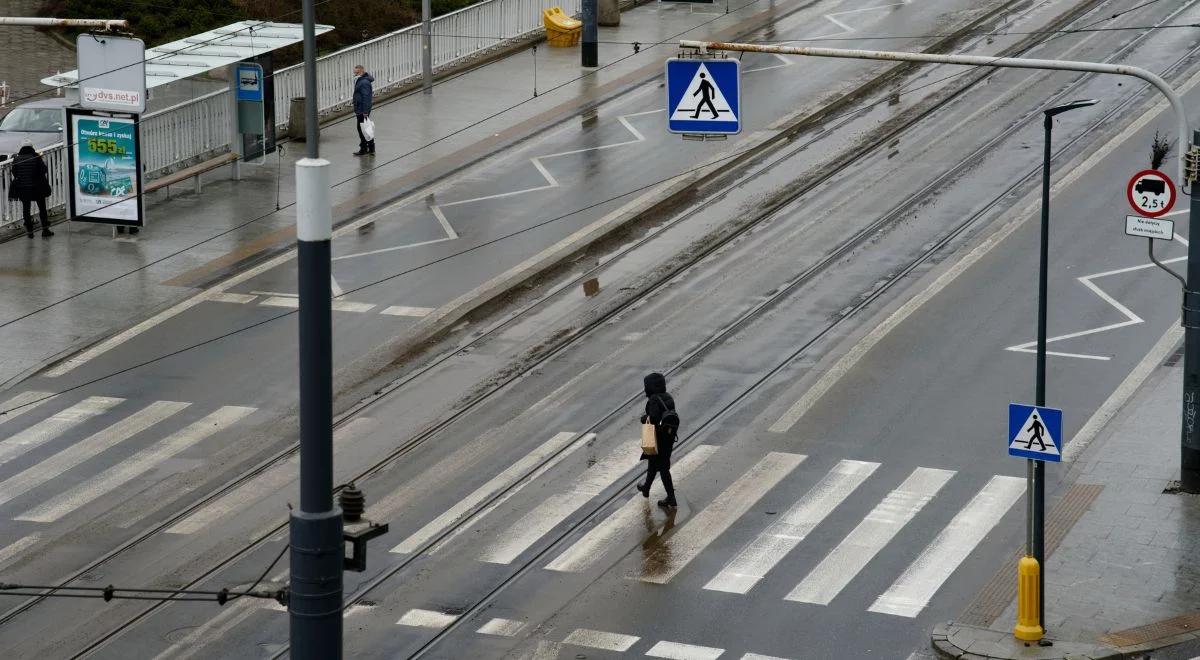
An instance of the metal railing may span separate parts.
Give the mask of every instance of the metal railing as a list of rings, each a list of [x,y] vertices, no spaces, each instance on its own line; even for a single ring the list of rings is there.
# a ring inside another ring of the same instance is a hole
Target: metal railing
[[[479,3],[433,19],[431,23],[431,46],[434,72],[483,56],[530,37],[542,30],[542,10],[559,5],[568,13],[579,13],[581,0],[487,0]],[[377,94],[414,82],[421,77],[421,25],[415,25],[324,56],[318,60],[319,112],[327,113],[349,105],[353,91],[353,67],[361,63],[375,78],[374,89]],[[288,124],[291,98],[304,97],[302,65],[297,65],[276,71],[274,78],[276,123],[280,128]]]
[[[431,21],[431,43],[434,73],[475,59],[537,35],[542,29],[542,10],[557,5],[570,15],[580,12],[580,0],[488,0],[436,18]],[[146,115],[142,122],[141,139],[145,177],[149,180],[229,151],[231,105],[227,90],[219,90],[190,101]],[[421,25],[417,24],[327,55],[318,59],[319,113],[327,114],[348,106],[352,98],[354,65],[361,64],[376,77],[374,89],[377,95],[418,80],[422,74]],[[288,125],[291,99],[305,96],[301,64],[276,71],[273,78],[277,128]],[[42,153],[51,171],[53,193],[48,203],[52,210],[65,206],[67,159],[63,144],[46,148]],[[10,178],[10,162],[0,163],[0,228],[20,221],[20,204],[6,199]]]

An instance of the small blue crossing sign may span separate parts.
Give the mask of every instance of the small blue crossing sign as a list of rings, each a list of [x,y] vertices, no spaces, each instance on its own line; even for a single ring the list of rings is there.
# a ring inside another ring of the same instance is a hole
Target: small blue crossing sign
[[[1058,409],[1015,403],[1010,403],[1009,411],[1008,455],[1044,461],[1061,462],[1062,411]]]
[[[668,130],[673,133],[692,134],[735,134],[740,132],[740,74],[739,61],[732,59],[689,59],[671,58],[666,61]]]

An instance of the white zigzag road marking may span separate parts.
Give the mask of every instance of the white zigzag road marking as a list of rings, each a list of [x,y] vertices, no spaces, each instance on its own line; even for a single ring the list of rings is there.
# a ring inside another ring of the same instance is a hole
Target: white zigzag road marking
[[[446,234],[446,237],[417,243],[389,247],[335,257],[333,261],[345,260],[435,244],[457,239],[458,235],[449,222],[444,210],[449,207],[527,194],[557,188],[562,186],[543,162],[549,159],[593,151],[600,151],[645,142],[646,138],[629,120],[635,117],[664,112],[664,108],[618,116],[618,121],[633,135],[633,139],[601,146],[571,150],[534,157],[529,160],[545,181],[541,185],[489,195],[430,205],[430,209]],[[824,39],[856,32],[856,28],[836,17],[912,4],[913,0],[901,0],[888,4],[829,13],[822,16],[840,28],[839,32],[814,38]],[[792,65],[792,60],[776,55],[783,62],[777,65],[747,70],[743,73],[758,72]],[[796,43],[795,40],[783,43]]]
[[[1047,344],[1105,332],[1143,323],[1144,320],[1099,287],[1093,280],[1114,275],[1122,274],[1157,267],[1152,262],[1135,266],[1102,272],[1077,278],[1078,281],[1126,317],[1123,321],[1099,327],[1052,337],[1047,339]],[[1103,361],[1111,360],[1109,356],[1075,353],[1048,351],[1046,355]],[[1008,347],[1004,350],[1025,353],[1036,354],[1036,340],[1030,342]],[[1163,263],[1168,264],[1187,260],[1187,256],[1163,260]],[[1175,240],[1186,246],[1188,242],[1176,233]]]
[[[887,4],[841,11],[823,15],[824,18],[839,28],[838,32],[812,37],[808,37],[803,40],[793,40],[780,42],[780,45],[788,45],[800,43],[806,41],[832,39],[855,33],[857,29],[836,17],[903,6],[911,4],[914,0],[899,0],[901,1]],[[751,73],[783,68],[794,64],[793,60],[782,55],[774,54],[780,63],[769,66],[746,70],[744,73]]]
[[[629,120],[634,117],[664,112],[664,108],[621,115],[617,121],[633,135],[633,139],[599,146],[554,153],[530,158],[530,161],[546,182],[541,185],[500,193],[437,204],[430,204],[430,209],[448,237],[419,243],[385,248],[341,256],[334,259],[335,261],[373,255],[438,243],[459,238],[449,222],[443,210],[449,207],[515,196],[561,187],[562,186],[542,161],[549,159],[593,151],[601,151],[643,142],[647,139]]]

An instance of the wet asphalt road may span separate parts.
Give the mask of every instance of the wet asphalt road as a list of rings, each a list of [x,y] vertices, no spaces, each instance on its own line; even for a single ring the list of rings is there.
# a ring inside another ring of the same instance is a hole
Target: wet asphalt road
[[[391,522],[392,532],[372,547],[372,572],[405,566],[374,589],[347,617],[348,645],[355,657],[396,657],[414,653],[493,587],[508,584],[484,612],[469,611],[428,651],[429,657],[484,657],[558,650],[578,628],[623,635],[637,653],[665,641],[781,657],[903,657],[921,645],[931,622],[953,617],[1019,540],[1018,511],[998,506],[990,525],[912,616],[868,611],[934,537],[984,488],[1023,471],[999,449],[1005,404],[1032,397],[1032,356],[1003,349],[1032,339],[1036,249],[1034,224],[1023,225],[892,332],[790,429],[770,430],[835,356],[881,320],[892,305],[926,289],[943,268],[1023,208],[1031,183],[1007,190],[1038,165],[1040,121],[1024,121],[1011,136],[1000,131],[1058,94],[1104,98],[1107,104],[1062,121],[1057,136],[1065,145],[1133,90],[1104,79],[1070,89],[1072,78],[1018,72],[998,76],[805,198],[560,355],[362,484],[372,498],[371,517]],[[113,408],[131,411],[152,400],[196,401],[162,428],[178,430],[223,404],[257,408],[216,452],[184,451],[153,464],[152,477],[138,477],[140,507],[117,507],[122,490],[104,493],[57,523],[25,519],[3,527],[15,540],[59,536],[38,558],[14,564],[21,579],[52,575],[171,510],[232,471],[270,453],[286,435],[291,366],[272,357],[295,332],[284,323],[239,335],[236,351],[224,345],[154,364],[119,387],[115,380],[80,395],[129,397]],[[1141,166],[1149,134],[1172,125],[1164,115],[1130,137],[1115,135],[1147,106],[1130,107],[1059,157],[1065,165],[1115,139],[1117,147],[1055,196],[1052,337],[1122,321],[1122,313],[1077,280],[1088,277],[1145,322],[1062,342],[1062,350],[1109,359],[1058,358],[1051,364],[1050,401],[1068,410],[1068,435],[1089,416],[1178,314],[1170,279],[1150,269],[1097,275],[1144,264],[1144,243],[1120,237],[1124,179]],[[269,529],[292,487],[282,472],[221,503],[89,578],[99,584],[146,575],[187,576],[182,557],[199,566]],[[279,612],[239,604],[212,619],[190,604],[168,607],[99,650],[98,657],[212,655],[247,658],[279,649],[287,621]],[[668,369],[691,433],[676,462],[696,456],[691,474],[679,476],[683,504],[672,520],[629,496],[637,383],[647,368]],[[448,391],[465,391],[475,371],[499,364],[531,332],[526,321],[468,355],[432,382],[381,402],[341,435],[338,472],[353,475],[433,416]],[[918,468],[940,471],[946,482],[827,606],[783,600],[890,493]],[[843,461],[856,461],[871,472],[744,596],[704,588],[746,547]],[[58,602],[0,629],[10,649],[63,655],[139,607],[120,605],[98,616],[90,605]],[[898,211],[887,229],[717,344],[679,361],[848,235],[927,185],[931,191]],[[212,302],[148,336],[142,350],[170,351],[179,335],[204,336],[274,311],[256,303]],[[798,360],[787,362],[789,353],[906,266],[957,224],[982,212],[979,222],[887,291],[889,296],[831,331]],[[802,152],[744,190],[705,207],[684,230],[698,232],[782,185],[813,156]],[[513,464],[543,454],[559,461],[534,479],[523,479],[474,524],[456,529],[452,506],[475,503]],[[544,569],[620,508],[630,512],[578,571]],[[1161,71],[1191,43],[1169,34],[1128,54],[1129,60]],[[1054,40],[1047,54],[1098,60],[1113,49],[1103,37],[1077,35]],[[251,582],[280,547],[269,543],[213,579],[226,584]],[[352,353],[385,336],[365,321],[339,321],[339,350]],[[256,298],[289,291],[285,265],[233,290]],[[96,477],[82,469],[59,478],[51,492],[9,504],[18,513]],[[654,243],[611,265],[614,288],[662,251]],[[523,623],[511,636],[475,632],[496,617]],[[120,364],[119,349],[84,366],[67,380]],[[988,153],[945,180],[947,165],[983,146]],[[187,365],[219,375],[222,388],[201,387]],[[431,304],[394,290],[378,304]],[[36,467],[44,456],[32,451],[3,470]],[[646,177],[624,163],[609,165],[630,183]],[[712,145],[690,145],[669,153],[693,159]],[[76,427],[79,439],[102,427],[99,416]],[[107,467],[135,458],[134,448],[121,446]],[[31,413],[7,423],[25,429],[44,415]],[[741,399],[764,374],[782,365],[785,369]],[[595,176],[599,164],[587,161],[576,176]],[[768,455],[763,475],[744,476]],[[340,257],[364,247],[338,244]],[[334,270],[344,289],[357,281]],[[381,223],[369,245],[383,245]],[[568,643],[563,658],[585,649]],[[541,320],[569,311],[550,307]]]

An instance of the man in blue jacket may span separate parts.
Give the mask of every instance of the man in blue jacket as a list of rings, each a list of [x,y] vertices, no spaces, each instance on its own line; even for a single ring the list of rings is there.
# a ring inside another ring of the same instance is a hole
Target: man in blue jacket
[[[374,80],[373,76],[366,72],[362,65],[356,65],[354,69],[355,79],[352,101],[357,120],[357,128],[360,139],[360,149],[353,155],[360,156],[375,153],[375,143],[373,137],[369,141],[364,134],[362,128],[363,122],[368,119],[372,108],[373,94],[372,84]]]

